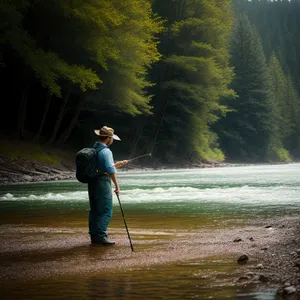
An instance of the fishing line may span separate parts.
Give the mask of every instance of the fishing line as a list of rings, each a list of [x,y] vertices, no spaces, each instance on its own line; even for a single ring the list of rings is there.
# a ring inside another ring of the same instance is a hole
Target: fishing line
[[[153,154],[149,153],[147,154],[146,154],[133,158],[128,160],[128,162],[130,162],[137,159],[147,156],[151,156]]]

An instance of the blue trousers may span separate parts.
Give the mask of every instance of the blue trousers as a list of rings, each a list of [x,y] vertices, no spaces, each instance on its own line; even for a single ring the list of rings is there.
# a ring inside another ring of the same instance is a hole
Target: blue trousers
[[[92,236],[98,236],[100,237],[107,236],[107,228],[110,221],[112,217],[112,194],[111,181],[109,176],[102,176],[88,183],[88,190],[90,207],[89,218],[89,234]]]

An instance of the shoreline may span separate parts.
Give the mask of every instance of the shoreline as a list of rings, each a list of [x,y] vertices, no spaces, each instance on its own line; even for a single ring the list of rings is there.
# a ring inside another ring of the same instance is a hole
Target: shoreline
[[[73,164],[63,162],[59,164],[47,164],[39,161],[22,158],[11,158],[0,154],[0,185],[6,185],[39,182],[72,179],[76,179],[75,175],[76,171],[76,166]],[[205,168],[228,167],[238,165],[236,164],[213,162],[200,162],[193,164],[186,164],[184,168],[178,165],[165,165],[161,164],[152,166],[148,164],[143,165],[141,164],[134,164],[126,165],[117,171],[119,172],[140,171],[152,171],[172,169],[186,169]]]
[[[70,162],[62,162],[58,164],[51,164],[43,163],[39,161],[22,158],[11,158],[0,154],[0,185],[7,185],[28,183],[63,180],[71,179],[75,179],[76,168],[75,164],[70,164]],[[170,170],[193,169],[218,168],[229,167],[255,166],[256,165],[273,165],[273,163],[244,163],[218,162],[213,161],[209,162],[185,163],[185,165],[165,164],[158,164],[154,165],[144,164],[135,164],[131,163],[119,169],[118,172],[123,173],[129,172],[131,171],[136,172],[149,171]],[[277,163],[275,164],[279,165],[281,164]]]

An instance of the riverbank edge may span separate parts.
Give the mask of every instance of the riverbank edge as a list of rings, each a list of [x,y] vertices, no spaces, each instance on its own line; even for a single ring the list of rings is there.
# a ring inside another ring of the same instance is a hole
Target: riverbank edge
[[[68,146],[64,148],[46,147],[30,142],[19,142],[13,141],[7,138],[1,138],[1,132],[0,135],[1,144],[0,151],[0,185],[19,184],[37,182],[52,181],[72,179],[76,179],[75,154],[77,150]],[[192,162],[184,161],[173,163],[164,164],[156,161],[152,158],[137,160],[124,166],[117,171],[121,173],[130,171],[135,172],[149,171],[170,170],[209,168],[231,167],[244,166],[281,164],[283,163],[263,163],[233,162],[226,161],[222,162],[210,160],[204,160],[196,162]]]
[[[6,185],[28,183],[36,182],[53,181],[72,179],[76,179],[76,170],[75,161],[70,163],[70,160],[62,160],[58,163],[47,163],[32,159],[29,159],[21,157],[10,157],[0,154],[0,185]],[[152,171],[172,169],[189,169],[206,168],[227,167],[241,165],[247,165],[245,164],[236,164],[210,161],[205,162],[191,163],[185,163],[184,165],[172,164],[144,164],[130,163],[117,170],[120,173],[134,171],[134,172],[141,171]]]
[[[76,169],[75,164],[73,164],[62,162],[58,164],[49,164],[34,160],[30,160],[23,158],[11,158],[0,154],[0,185],[6,185],[39,182],[65,180],[76,180]],[[169,164],[144,165],[142,164],[130,164],[118,169],[118,173],[137,172],[168,170],[177,170],[213,168],[234,167],[252,166],[261,165],[274,165],[274,163],[257,164],[245,163],[212,162],[200,162],[198,163],[187,163],[183,165]],[[288,163],[291,164],[298,162]]]

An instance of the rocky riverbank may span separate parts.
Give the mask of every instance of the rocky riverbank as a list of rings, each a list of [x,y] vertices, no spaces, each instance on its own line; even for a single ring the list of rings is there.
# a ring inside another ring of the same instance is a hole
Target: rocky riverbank
[[[237,263],[241,265],[236,274],[235,283],[242,286],[251,285],[255,285],[258,290],[266,290],[266,288],[276,289],[276,300],[283,299],[296,300],[300,300],[300,238],[299,233],[300,227],[299,216],[295,216],[288,218],[278,218],[264,226],[264,235],[260,236],[258,235],[250,236],[245,232],[241,232],[241,236],[237,236],[233,241],[233,244],[240,244],[242,250],[241,255],[237,258]]]
[[[64,162],[53,164],[46,164],[36,160],[31,160],[23,158],[13,158],[6,156],[0,154],[0,184],[13,184],[29,182],[35,182],[59,180],[71,179],[75,179],[75,163],[71,164],[70,162]],[[214,162],[201,162],[197,163],[188,163],[181,165],[176,164],[172,165],[157,164],[153,165],[149,164],[145,165],[135,163],[131,163],[123,167],[120,171],[141,170],[145,171],[150,170],[178,169],[183,168],[209,168],[230,166],[229,164]]]
[[[26,158],[13,158],[2,155],[0,155],[0,184],[12,184],[30,182],[34,182],[47,181],[69,179],[75,178],[75,170],[73,166],[69,165],[64,165],[63,163],[51,165],[51,164],[46,165],[38,161],[25,159]]]

